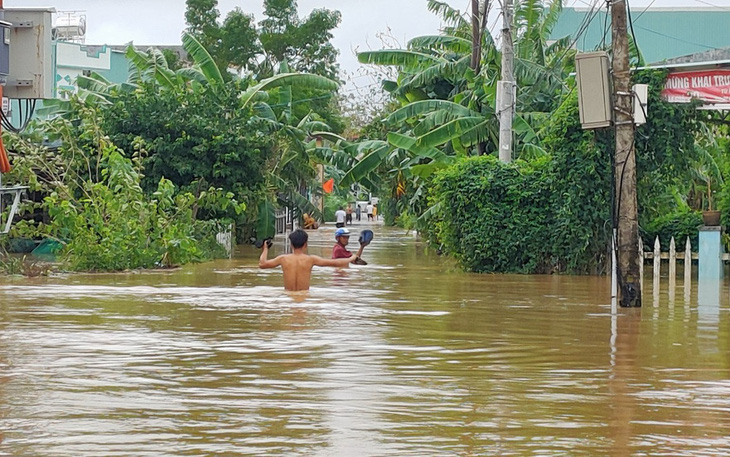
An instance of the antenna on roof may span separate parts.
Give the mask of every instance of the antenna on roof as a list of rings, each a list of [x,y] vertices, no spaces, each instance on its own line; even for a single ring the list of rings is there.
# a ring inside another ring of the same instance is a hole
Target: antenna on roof
[[[55,19],[55,23],[53,27],[53,36],[55,40],[59,41],[85,44],[86,28],[86,11],[74,10],[76,11],[58,11]]]

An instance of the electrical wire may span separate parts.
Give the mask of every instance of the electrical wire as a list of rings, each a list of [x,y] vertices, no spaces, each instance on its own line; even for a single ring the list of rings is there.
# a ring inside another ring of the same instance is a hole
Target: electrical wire
[[[654,4],[656,0],[652,0],[642,11],[637,17],[637,21],[653,4]]]
[[[603,32],[601,40],[601,49],[605,49],[606,47],[606,37],[608,33],[609,29],[608,22],[609,12],[609,8],[610,0],[606,0],[606,13],[604,17],[604,23]]]
[[[635,50],[637,53],[637,60],[634,69],[638,68],[639,64],[639,53],[640,55],[639,47],[635,31],[634,30],[633,22],[631,12],[631,8],[629,4],[629,0],[626,0],[626,7],[628,16],[628,20],[632,38]]]
[[[600,8],[595,11],[596,6],[600,0],[595,0],[593,4],[588,12],[584,17],[581,23],[576,31],[576,35],[560,56],[555,60],[557,64],[563,63],[561,62],[573,48],[580,38],[582,34],[586,31],[592,22],[601,10]]]
[[[0,122],[5,129],[17,134],[25,130],[33,115],[36,105],[36,99],[18,99],[18,111],[20,123],[18,126],[13,125],[12,119],[8,118],[2,110],[0,110]],[[23,108],[23,101],[25,105],[25,111]]]
[[[730,10],[730,7],[726,7],[718,5],[715,5],[711,3],[701,0],[693,0],[696,1],[698,3],[710,6],[716,8],[724,10]]]
[[[676,41],[687,44],[690,44],[708,49],[716,49],[716,47],[689,41],[685,40],[665,34],[645,27],[638,26],[636,27],[640,29],[648,32],[653,33],[666,38],[669,38]]]

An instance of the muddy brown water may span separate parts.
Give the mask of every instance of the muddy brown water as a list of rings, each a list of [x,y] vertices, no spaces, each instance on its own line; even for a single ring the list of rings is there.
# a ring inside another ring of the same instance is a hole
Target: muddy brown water
[[[234,259],[188,266],[177,271],[0,279],[0,456],[207,456],[212,455],[393,456],[654,455],[691,456],[730,455],[730,363],[727,289],[723,290],[720,308],[698,307],[695,290],[689,302],[662,291],[655,304],[647,292],[643,309],[611,309],[608,277],[489,275],[465,274],[400,230],[376,227],[376,239],[363,255],[371,265],[343,270],[315,269],[311,292],[291,295],[283,291],[280,270],[258,270],[256,249],[240,246]],[[312,235],[309,252],[326,255],[331,248],[334,227],[324,227]]]

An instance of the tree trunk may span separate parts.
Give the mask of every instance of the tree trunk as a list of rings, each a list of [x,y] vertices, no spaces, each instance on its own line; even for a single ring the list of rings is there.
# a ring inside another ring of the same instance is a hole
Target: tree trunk
[[[482,30],[481,17],[479,8],[480,4],[479,0],[471,0],[471,6],[472,12],[471,16],[472,30],[472,50],[470,67],[473,69],[475,74],[478,74],[480,70],[481,50]]]

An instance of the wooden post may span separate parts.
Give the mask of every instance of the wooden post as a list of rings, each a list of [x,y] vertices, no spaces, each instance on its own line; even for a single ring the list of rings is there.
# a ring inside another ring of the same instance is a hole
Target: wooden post
[[[660,276],[661,254],[660,241],[658,235],[655,240],[653,258],[653,286],[655,295],[658,292],[660,283]]]
[[[640,267],[639,271],[640,277],[640,283],[643,284],[644,276],[644,258],[643,241],[640,236],[639,241],[639,247]]]
[[[618,230],[618,272],[621,298],[619,302],[623,307],[641,307],[641,285],[639,281],[638,234],[638,210],[636,180],[636,167],[634,141],[633,98],[630,77],[627,25],[627,6],[625,0],[613,0],[611,4],[613,56],[612,63],[614,95],[615,155],[614,164],[615,194],[617,213],[615,217]]]
[[[691,243],[689,237],[687,237],[685,245],[684,262],[684,291],[685,301],[689,302],[691,294],[691,288],[692,266],[692,260]]]
[[[676,277],[676,262],[677,258],[676,251],[676,246],[674,237],[672,237],[670,242],[669,259],[669,273],[670,281]]]
[[[676,250],[676,246],[674,237],[672,237],[670,242],[669,259],[669,287],[668,291],[670,304],[673,304],[675,299],[676,277],[676,263],[677,259]]]

